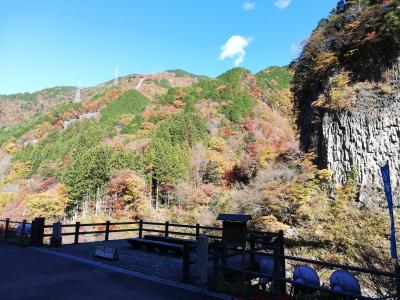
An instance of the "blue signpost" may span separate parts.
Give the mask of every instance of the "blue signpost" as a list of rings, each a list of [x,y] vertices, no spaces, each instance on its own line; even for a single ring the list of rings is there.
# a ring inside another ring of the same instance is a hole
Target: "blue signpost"
[[[384,185],[384,189],[388,205],[389,212],[390,216],[391,230],[390,234],[391,250],[391,257],[393,261],[397,262],[398,258],[397,253],[396,241],[395,232],[395,225],[393,207],[392,195],[390,177],[390,172],[389,165],[387,164],[381,167],[381,172],[383,180]]]
[[[400,268],[398,260],[397,249],[395,230],[394,209],[392,197],[392,194],[390,178],[390,169],[388,163],[381,167],[381,172],[383,180],[384,188],[388,206],[390,218],[390,236],[391,258],[395,265],[396,271],[396,283],[397,295],[400,296]]]
[[[342,12],[344,12],[346,4],[346,1],[344,0],[340,0],[338,3],[337,7],[337,11]]]

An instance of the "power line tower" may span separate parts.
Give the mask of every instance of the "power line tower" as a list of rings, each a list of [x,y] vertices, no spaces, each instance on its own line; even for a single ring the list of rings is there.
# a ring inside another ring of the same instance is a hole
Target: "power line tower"
[[[76,91],[74,102],[75,103],[80,103],[81,101],[80,92],[81,88],[80,87],[80,82],[78,79]]]
[[[118,66],[116,66],[115,71],[114,87],[115,86],[119,85],[118,84]]]

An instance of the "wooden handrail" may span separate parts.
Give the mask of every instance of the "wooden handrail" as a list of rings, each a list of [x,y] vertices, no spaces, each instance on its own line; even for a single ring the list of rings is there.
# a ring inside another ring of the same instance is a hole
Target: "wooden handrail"
[[[110,233],[129,232],[134,232],[138,231],[140,238],[144,232],[150,232],[162,234],[166,236],[171,235],[178,235],[196,237],[201,234],[201,230],[214,231],[222,231],[222,227],[202,226],[198,224],[194,225],[179,224],[166,222],[165,223],[157,222],[148,222],[141,220],[137,221],[125,222],[112,222],[108,221],[104,223],[88,223],[62,224],[61,227],[66,228],[74,228],[75,230],[68,232],[62,232],[61,236],[74,236],[74,242],[79,243],[79,235],[101,234],[105,234],[105,240],[108,240]],[[380,276],[384,276],[394,278],[396,277],[395,273],[373,269],[369,269],[358,267],[320,261],[298,257],[286,255],[282,252],[275,256],[282,261],[292,261],[312,264],[320,266],[325,268],[340,269]],[[277,237],[283,239],[283,234],[260,231],[248,230],[247,233],[256,235],[259,234],[265,237]],[[6,223],[5,237],[10,230],[10,224],[32,224],[25,221],[26,220],[20,222],[8,219],[0,221]],[[262,256],[270,256],[270,253],[257,252],[257,251],[254,247],[250,250],[245,250],[246,253],[254,254]],[[96,226],[104,226],[104,230],[96,230],[82,231],[83,227],[93,227]],[[139,225],[135,228],[113,229],[112,226],[118,226],[120,225]],[[170,230],[171,227],[180,228],[187,228],[192,230],[192,232],[187,232]],[[208,237],[212,239],[220,240],[222,236],[209,234]],[[162,226],[162,229],[145,228],[145,225]],[[52,237],[52,233],[48,233],[43,235],[46,237]],[[45,225],[44,228],[47,229],[52,228],[52,225]]]
[[[114,226],[115,225],[132,225],[139,224],[139,221],[134,221],[136,222],[110,222],[110,225]]]
[[[143,221],[143,224],[148,225],[152,225],[161,226],[165,225],[165,223],[155,222],[151,222]]]

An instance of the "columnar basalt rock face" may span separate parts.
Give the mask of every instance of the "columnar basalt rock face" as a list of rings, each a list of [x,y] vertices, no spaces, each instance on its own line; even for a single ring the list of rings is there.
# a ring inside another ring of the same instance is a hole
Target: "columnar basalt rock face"
[[[399,205],[400,180],[400,57],[389,69],[382,69],[382,78],[380,82],[352,82],[356,97],[350,108],[339,110],[330,109],[314,105],[316,100],[324,91],[309,91],[307,99],[303,99],[299,123],[301,148],[306,152],[311,151],[317,153],[317,162],[320,167],[330,169],[333,173],[332,182],[334,186],[346,183],[350,174],[355,175],[360,187],[359,200],[362,205],[378,207],[385,207],[386,203],[380,171],[380,166],[388,162],[391,168],[391,177],[395,204]]]
[[[382,206],[386,204],[382,190],[382,181],[379,167],[388,161],[391,168],[392,187],[396,196],[400,190],[400,92],[398,88],[399,80],[397,86],[393,85],[396,92],[385,94],[380,90],[361,90],[358,95],[356,103],[347,111],[326,111],[322,120],[322,144],[324,156],[323,160],[328,168],[334,172],[333,181],[336,185],[345,183],[350,172],[354,171],[360,185],[360,202],[365,205]]]

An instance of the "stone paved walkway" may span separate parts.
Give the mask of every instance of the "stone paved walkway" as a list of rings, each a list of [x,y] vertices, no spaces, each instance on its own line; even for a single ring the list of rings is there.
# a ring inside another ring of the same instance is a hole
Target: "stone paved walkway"
[[[98,261],[131,270],[142,273],[151,275],[176,281],[181,281],[182,275],[182,257],[176,257],[169,255],[132,249],[129,245],[126,240],[113,240],[107,241],[63,245],[61,248],[53,248],[50,250],[69,254]],[[117,248],[119,259],[116,261],[111,261],[94,256],[95,248],[100,245],[103,246]],[[194,265],[191,265],[191,275],[194,276]],[[194,253],[190,253],[193,259]]]

